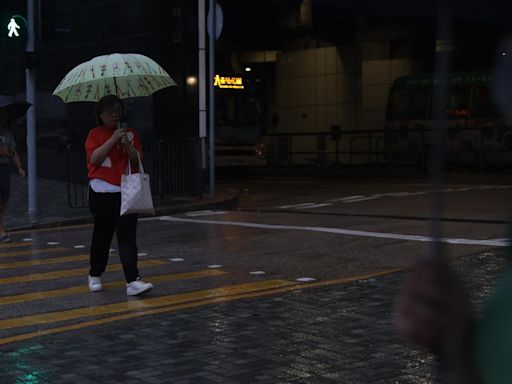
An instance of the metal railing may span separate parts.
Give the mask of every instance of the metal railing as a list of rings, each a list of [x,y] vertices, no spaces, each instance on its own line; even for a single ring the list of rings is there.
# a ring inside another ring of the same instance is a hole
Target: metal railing
[[[166,142],[162,141],[143,144],[144,152],[144,171],[150,175],[152,193],[154,198],[162,200],[167,197],[171,197],[200,194],[202,191],[200,161],[200,140],[195,138]],[[67,166],[67,181],[68,203],[70,207],[75,208],[87,207],[88,182],[85,150],[83,145],[69,145],[66,150]]]
[[[328,131],[316,132],[308,132],[272,133],[266,135],[267,150],[266,154],[270,164],[283,166],[292,166],[313,164],[320,167],[332,165],[382,165],[393,166],[398,164],[419,166],[423,166],[429,157],[431,149],[430,130],[425,128],[407,129],[401,130],[386,130],[382,129],[368,130],[349,130],[338,132],[337,136]],[[493,165],[502,165],[509,162],[512,166],[512,129],[504,127],[448,127],[446,131],[446,163],[463,163],[478,167],[480,172],[484,172],[487,167]]]
[[[385,153],[383,146],[384,130],[353,130],[349,131],[342,131],[338,137],[333,137],[333,133],[328,131],[316,132],[271,133],[266,135],[267,148],[266,153],[270,163],[277,165],[309,165],[314,164],[320,166],[339,164],[352,165],[362,163],[376,164],[383,161]]]

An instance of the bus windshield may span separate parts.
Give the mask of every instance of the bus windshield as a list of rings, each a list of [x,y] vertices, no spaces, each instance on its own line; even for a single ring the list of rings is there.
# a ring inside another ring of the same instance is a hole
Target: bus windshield
[[[262,132],[262,114],[259,103],[254,97],[243,94],[219,94],[216,98],[216,138],[217,142],[246,143],[253,142],[261,136]]]

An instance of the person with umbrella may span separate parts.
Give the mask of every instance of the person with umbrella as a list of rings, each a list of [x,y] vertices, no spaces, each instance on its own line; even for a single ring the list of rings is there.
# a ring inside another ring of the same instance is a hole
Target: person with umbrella
[[[129,53],[114,53],[95,57],[90,60],[78,65],[66,74],[53,93],[65,102],[97,102],[96,110],[99,126],[90,131],[85,144],[87,157],[88,177],[90,181],[89,196],[89,206],[94,219],[94,225],[91,249],[91,267],[88,279],[90,292],[102,291],[101,276],[107,265],[110,244],[115,230],[117,233],[118,245],[127,283],[127,294],[131,296],[147,292],[152,289],[154,285],[140,281],[137,265],[137,249],[136,240],[137,214],[120,215],[121,196],[120,187],[121,177],[129,160],[135,169],[138,165],[138,155],[142,156],[140,140],[135,130],[117,127],[123,116],[122,98],[149,96],[160,90],[177,84],[162,67],[153,60],[141,54]]]
[[[134,169],[138,166],[138,157],[142,155],[142,150],[140,141],[136,130],[118,127],[123,115],[123,105],[118,96],[108,95],[101,98],[96,105],[96,114],[100,125],[89,132],[85,145],[87,161],[89,184],[89,207],[94,219],[94,224],[90,255],[90,262],[91,266],[88,279],[89,291],[96,292],[102,290],[101,277],[107,266],[110,246],[114,232],[116,232],[120,257],[127,283],[126,287],[127,295],[134,296],[151,290],[153,285],[140,280],[137,264],[138,251],[136,242],[137,214],[120,215],[121,197],[121,178],[129,162]]]
[[[25,177],[26,173],[21,163],[20,158],[16,150],[15,140],[11,131],[9,128],[9,124],[16,119],[24,115],[30,104],[13,98],[8,96],[0,96],[0,243],[7,243],[11,241],[10,237],[5,231],[3,223],[3,217],[10,195],[10,171],[9,164],[12,160],[16,166],[19,177]]]

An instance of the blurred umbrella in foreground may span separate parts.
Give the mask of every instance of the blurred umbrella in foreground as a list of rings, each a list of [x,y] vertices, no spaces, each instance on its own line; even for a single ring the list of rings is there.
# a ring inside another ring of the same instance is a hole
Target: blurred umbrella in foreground
[[[105,95],[115,94],[122,99],[134,97],[148,96],[164,88],[177,85],[177,84],[162,67],[153,60],[143,55],[137,54],[123,54],[116,53],[108,55],[98,56],[73,68],[61,81],[53,93],[65,102],[95,102]]]
[[[11,96],[0,95],[0,116],[4,114],[7,118],[5,122],[6,126],[10,124],[14,121],[24,116],[31,104],[23,100],[21,100]]]

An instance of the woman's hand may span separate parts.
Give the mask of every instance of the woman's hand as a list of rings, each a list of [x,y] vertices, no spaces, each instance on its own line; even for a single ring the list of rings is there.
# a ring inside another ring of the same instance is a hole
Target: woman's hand
[[[112,140],[116,143],[120,142],[121,143],[122,143],[127,140],[127,129],[123,128],[117,128],[119,129],[115,129],[111,137],[111,141]]]
[[[21,178],[23,178],[27,175],[26,174],[25,170],[21,167],[18,168],[18,173]]]

